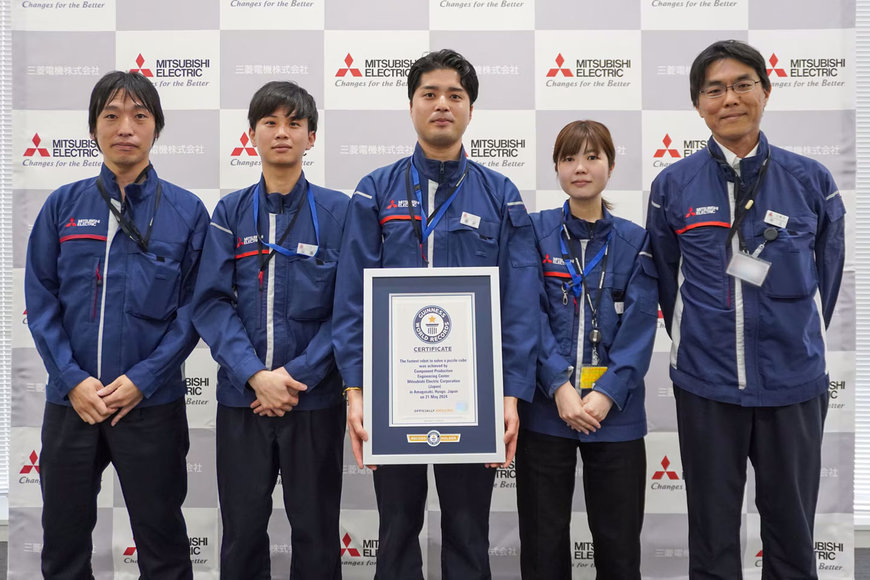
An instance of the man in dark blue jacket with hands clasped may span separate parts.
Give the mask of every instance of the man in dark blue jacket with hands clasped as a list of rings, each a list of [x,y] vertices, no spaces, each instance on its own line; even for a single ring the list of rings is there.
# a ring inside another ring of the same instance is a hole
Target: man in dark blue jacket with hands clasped
[[[221,550],[221,578],[242,580],[271,578],[268,525],[272,512],[272,494],[280,470],[285,508],[292,527],[292,577],[304,579],[329,580],[340,578],[339,519],[345,415],[339,376],[332,353],[332,306],[336,264],[349,196],[311,184],[303,174],[303,156],[315,144],[318,116],[314,98],[296,83],[273,81],[260,88],[253,96],[248,110],[249,134],[262,162],[262,177],[256,184],[228,195],[219,202],[213,214],[203,253],[205,268],[197,279],[194,322],[218,363],[217,472],[223,531]]]
[[[60,187],[50,195],[34,224],[27,252],[25,291],[30,331],[49,374],[40,457],[44,539],[41,568],[45,578],[91,578],[92,532],[96,523],[98,494],[104,469],[113,463],[126,501],[142,578],[192,579],[188,540],[181,507],[187,492],[187,453],[189,446],[182,364],[198,340],[191,319],[191,299],[209,216],[197,196],[159,178],[149,160],[150,149],[165,125],[158,92],[141,74],[115,71],[104,76],[92,90],[89,109],[89,130],[105,158],[99,176]]]

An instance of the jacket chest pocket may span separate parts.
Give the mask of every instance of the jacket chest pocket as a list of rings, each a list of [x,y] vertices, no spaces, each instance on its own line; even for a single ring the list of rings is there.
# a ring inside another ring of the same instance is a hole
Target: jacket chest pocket
[[[180,297],[181,275],[181,262],[171,257],[150,252],[146,253],[137,250],[128,253],[127,260],[126,300],[126,311],[136,317],[163,321],[169,319],[178,308]]]
[[[297,260],[291,264],[288,289],[288,317],[297,320],[321,320],[328,317],[332,309],[333,302],[338,251],[333,249],[320,249],[316,256]]]
[[[449,239],[449,251],[458,263],[471,266],[476,265],[495,265],[498,258],[499,242],[499,223],[487,220],[481,219],[476,227],[462,223],[459,218],[450,218],[448,223]]]
[[[762,288],[770,298],[790,299],[806,297],[813,293],[818,285],[814,256],[815,232],[813,227],[792,218],[786,228],[777,228],[777,238],[766,243],[760,257],[772,263]],[[762,223],[757,232],[756,240],[759,244],[763,242],[763,232],[771,226]]]

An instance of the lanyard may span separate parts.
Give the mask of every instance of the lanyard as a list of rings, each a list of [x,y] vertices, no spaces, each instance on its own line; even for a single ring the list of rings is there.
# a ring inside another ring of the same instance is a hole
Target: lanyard
[[[142,252],[147,253],[155,217],[160,204],[162,193],[162,187],[158,178],[157,182],[154,207],[145,237],[143,237],[136,226],[133,220],[127,218],[113,203],[102,182],[101,176],[98,176],[96,183],[98,189],[107,206],[118,222],[123,232],[133,241],[138,245]],[[151,167],[150,163],[138,176],[133,183],[138,183],[147,173]]]
[[[462,173],[459,179],[453,187],[448,197],[432,214],[427,217],[423,209],[422,193],[419,174],[411,157],[406,172],[406,186],[408,197],[408,209],[410,218],[414,226],[422,250],[428,237],[434,230],[456,198],[464,182],[468,172],[468,163],[466,157],[464,160]],[[420,224],[417,223],[417,218],[414,212],[411,196],[412,190],[415,195],[420,208]],[[413,189],[411,187],[411,179],[413,183]]]
[[[588,338],[592,346],[592,359],[593,365],[598,364],[598,358],[597,346],[601,340],[601,334],[597,324],[597,316],[603,291],[609,248],[609,244],[614,232],[610,231],[603,246],[587,264],[585,269],[581,267],[579,259],[571,249],[571,237],[567,227],[568,211],[568,203],[565,202],[563,213],[562,232],[565,236],[560,236],[560,246],[564,261],[571,277],[571,289],[575,297],[579,297],[581,290],[585,290],[585,294],[591,315],[592,328],[588,334]],[[595,304],[593,305],[589,286],[587,280],[589,275],[599,262],[601,263],[601,270],[599,278]]]
[[[742,234],[739,229],[749,210],[754,204],[754,199],[766,174],[768,168],[770,157],[770,151],[761,166],[759,173],[751,189],[743,197],[738,197],[742,184],[742,179],[735,174],[735,218],[728,235],[726,242],[726,248],[730,247],[733,236],[737,233],[739,239],[741,250],[746,250],[745,241]]]
[[[568,209],[567,201],[564,206],[562,229],[565,237],[560,237],[560,245],[564,260],[572,281],[571,288],[576,298],[579,297],[585,280],[588,275],[600,261],[605,260],[602,266],[602,270],[599,282],[599,292],[603,285],[606,261],[609,245],[613,232],[611,231],[608,235],[604,245],[588,263],[585,269],[581,267],[578,257],[574,255],[570,248],[571,237],[567,227]]]
[[[277,252],[285,256],[290,257],[298,255],[297,251],[289,249],[280,245],[287,236],[301,210],[297,211],[296,215],[291,223],[285,231],[278,243],[272,244],[264,240],[264,236],[260,232],[258,224],[259,208],[259,199],[262,189],[262,180],[258,184],[253,203],[254,223],[258,238],[260,244],[264,245],[273,251],[266,260],[266,264],[271,257],[273,252]],[[313,194],[309,183],[307,187],[307,194],[308,203],[315,232],[316,245],[319,249],[319,224],[316,211]],[[297,207],[301,204],[301,200],[297,203]],[[261,267],[261,271],[265,265],[264,263]]]

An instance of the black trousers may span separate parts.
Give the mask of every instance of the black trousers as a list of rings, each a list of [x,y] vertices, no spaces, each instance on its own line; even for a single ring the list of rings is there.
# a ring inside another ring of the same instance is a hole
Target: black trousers
[[[280,470],[282,479],[285,510],[292,528],[291,543],[292,556],[290,574],[294,580],[336,580],[341,578],[339,523],[342,476],[342,454],[345,430],[345,405],[340,405],[321,410],[307,411],[294,410],[281,417],[260,417],[248,409],[218,405],[216,431],[218,488],[223,528],[220,561],[222,579],[254,580],[271,578],[268,523],[272,513],[272,494]]]
[[[520,429],[516,461],[517,479],[517,498],[521,547],[521,570],[523,580],[570,580],[572,576],[570,526],[578,447],[583,464],[583,482],[588,521],[594,544],[594,561],[598,580],[640,580],[640,536],[644,513],[646,466],[645,446],[643,438],[624,442],[601,442],[587,443]]]
[[[820,480],[822,435],[828,400],[828,392],[803,403],[778,407],[743,407],[702,398],[674,385],[681,454],[686,485],[689,525],[690,579],[741,579],[740,529],[742,505],[747,472],[747,458],[753,463],[756,479],[756,504],[761,518],[762,560],[762,579],[817,579],[813,539],[814,519]]]
[[[123,493],[137,550],[141,578],[150,580],[189,579],[193,577],[189,553],[189,542],[181,508],[187,492],[187,455],[189,439],[184,399],[169,404],[135,408],[113,428],[108,420],[93,426],[83,422],[72,407],[46,403],[42,431],[42,449],[40,459],[40,476],[43,499],[43,529],[42,574],[47,579],[93,579],[91,560],[93,548],[91,535],[97,520],[97,501],[102,473],[111,461],[116,471]]]
[[[481,464],[441,464],[433,466],[440,505],[442,537],[441,567],[443,580],[487,580],[491,578],[489,562],[489,515],[495,472]],[[423,525],[428,483],[427,476],[428,465],[384,465],[374,471],[374,482],[379,514],[379,543],[375,579],[380,580],[420,580],[424,578],[419,534]]]

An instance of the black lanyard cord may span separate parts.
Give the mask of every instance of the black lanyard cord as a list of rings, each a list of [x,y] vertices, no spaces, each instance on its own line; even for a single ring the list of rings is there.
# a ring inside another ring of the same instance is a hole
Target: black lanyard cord
[[[590,289],[586,281],[586,276],[581,277],[581,281],[591,313],[591,317],[593,330],[597,330],[598,326],[597,321],[597,317],[603,292],[603,285],[605,278],[606,269],[609,252],[609,247],[607,247],[601,262],[601,272],[596,296],[595,305],[593,306],[590,294]]]
[[[726,248],[730,246],[735,233],[738,235],[741,249],[745,251],[745,241],[739,228],[753,205],[756,196],[759,190],[767,171],[770,158],[770,152],[767,156],[762,164],[757,177],[751,188],[745,195],[741,196],[740,194],[743,184],[742,180],[734,171],[736,180],[734,181],[735,195],[735,217],[729,232],[726,242]]]
[[[106,190],[101,177],[97,177],[96,185],[104,201],[112,214],[118,222],[121,229],[131,240],[135,242],[144,253],[147,253],[154,222],[160,203],[162,194],[162,186],[159,180],[157,180],[154,208],[145,236],[143,237],[133,220],[124,215],[124,212],[117,208]],[[133,182],[138,184],[146,175],[151,166],[149,164],[139,175]],[[123,209],[126,204],[122,204]]]

